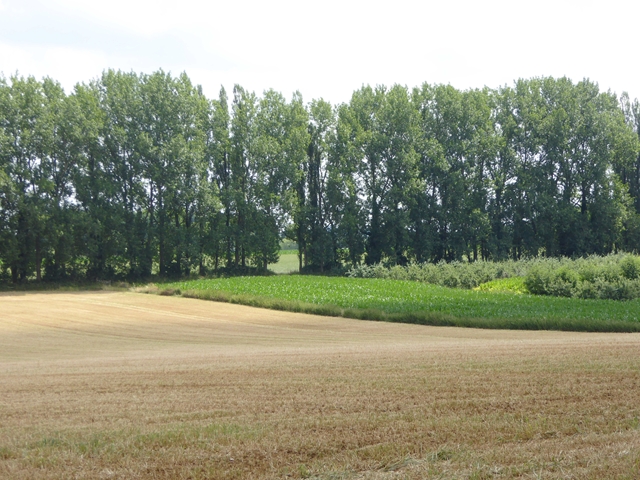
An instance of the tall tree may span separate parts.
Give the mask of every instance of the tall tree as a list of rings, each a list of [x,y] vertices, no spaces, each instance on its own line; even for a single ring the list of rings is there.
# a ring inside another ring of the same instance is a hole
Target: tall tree
[[[251,193],[255,177],[255,172],[252,168],[254,164],[252,157],[254,153],[255,131],[255,119],[257,107],[257,99],[255,94],[247,92],[237,84],[234,88],[234,96],[232,104],[231,137],[230,165],[233,205],[233,212],[236,218],[234,232],[234,259],[233,266],[243,268],[247,267],[247,260],[251,253],[250,239],[252,235],[251,228],[252,211]]]
[[[216,228],[212,232],[209,254],[214,257],[214,269],[218,270],[221,257],[225,259],[227,267],[232,267],[233,260],[235,220],[234,211],[235,205],[233,187],[233,176],[231,160],[230,125],[230,117],[227,93],[225,89],[221,88],[218,99],[212,102],[211,135],[208,149],[213,180],[216,184],[222,208],[221,214],[216,214],[213,224]]]
[[[636,98],[633,102],[625,91],[620,98],[620,106],[625,119],[626,127],[618,138],[623,139],[618,144],[617,150],[618,154],[613,160],[613,167],[628,192],[630,202],[633,206],[629,210],[628,215],[624,220],[623,242],[622,247],[630,251],[640,251],[640,102]],[[625,130],[628,135],[623,135]]]
[[[296,187],[297,197],[297,203],[295,211],[295,238],[299,247],[299,267],[301,271],[304,265],[323,272],[326,266],[333,266],[337,262],[335,236],[336,224],[331,222],[327,191],[329,158],[335,138],[335,113],[330,103],[322,100],[313,100],[309,106],[308,142],[307,157],[301,164]]]
[[[48,141],[51,136],[51,124],[45,120],[47,101],[42,83],[31,77],[12,77],[9,85],[4,84],[0,107],[0,118],[4,141],[2,152],[2,163],[5,174],[5,184],[7,179],[11,184],[10,188],[5,188],[4,202],[7,215],[5,222],[7,229],[4,236],[5,243],[2,250],[3,262],[10,266],[13,282],[25,281],[35,269],[40,274],[45,226],[46,207],[42,191],[50,186],[42,156],[46,154]]]
[[[431,260],[459,260],[464,257],[477,259],[479,248],[486,250],[490,227],[487,209],[488,193],[487,172],[495,155],[495,135],[488,91],[460,92],[450,86],[430,86],[426,84],[414,92],[414,103],[420,115],[422,136],[420,155],[421,198],[417,199],[418,211],[413,217],[419,225],[414,228],[419,232],[429,225],[430,233],[422,231],[418,238],[430,238],[426,247],[431,249]]]
[[[154,226],[150,219],[153,215],[154,205],[154,192],[145,185],[143,160],[146,144],[143,140],[144,124],[142,117],[143,103],[140,77],[133,73],[126,73],[110,70],[105,72],[95,86],[98,91],[99,104],[104,120],[97,139],[102,148],[102,155],[92,158],[88,173],[94,177],[88,182],[102,191],[93,192],[87,199],[91,201],[91,206],[97,213],[93,240],[90,271],[92,276],[115,275],[121,269],[128,269],[130,276],[145,276],[151,273],[154,233]]]
[[[359,228],[366,235],[366,262],[370,264],[379,263],[385,256],[393,263],[404,263],[407,244],[405,235],[407,222],[408,200],[413,189],[417,157],[414,144],[417,122],[406,88],[397,85],[388,90],[384,87],[365,87],[355,92],[348,106],[340,110],[338,122],[338,141],[344,144],[341,150],[346,157],[343,163],[352,179],[356,190],[355,194],[363,212]]]

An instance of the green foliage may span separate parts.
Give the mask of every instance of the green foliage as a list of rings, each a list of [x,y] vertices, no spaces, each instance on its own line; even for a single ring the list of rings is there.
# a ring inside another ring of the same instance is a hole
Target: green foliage
[[[346,275],[355,278],[373,278],[417,281],[446,287],[467,289],[478,288],[482,291],[508,291],[564,297],[622,300],[640,298],[640,257],[626,254],[603,256],[592,256],[573,260],[565,258],[542,258],[497,262],[458,262],[430,264],[429,263],[387,267],[382,264],[372,265],[361,265],[350,269]]]
[[[503,88],[461,91],[447,85],[361,87],[347,103],[335,106],[318,99],[306,104],[298,92],[289,100],[271,89],[259,96],[236,84],[230,99],[224,89],[212,101],[184,74],[175,77],[161,70],[147,75],[108,70],[92,83],[77,85],[68,95],[55,80],[15,77],[0,80],[0,278],[17,283],[32,280],[143,278],[156,273],[168,277],[254,271],[263,272],[278,260],[280,242],[285,238],[299,245],[298,271],[330,274],[365,263],[368,267],[352,275],[418,280],[446,286],[469,288],[500,278],[525,275],[518,264],[490,265],[489,260],[592,255],[637,250],[640,240],[640,104],[624,95],[619,99],[587,80],[575,83],[566,78],[525,78]],[[633,298],[639,268],[629,259],[606,274],[599,266],[556,271],[556,266],[546,263],[530,277],[531,288],[544,294],[616,298]],[[473,260],[474,267],[462,267],[463,260]],[[377,265],[382,262],[393,269],[387,272]]]
[[[530,293],[540,295],[548,295],[564,297],[571,297],[575,295],[578,282],[580,278],[577,272],[566,266],[563,266],[555,270],[546,266],[536,266],[529,271],[525,278],[524,284],[526,288]]]
[[[623,257],[619,264],[622,274],[626,279],[633,280],[640,278],[640,257],[630,256],[631,255]]]
[[[640,258],[630,255],[611,255],[606,257],[591,257],[572,261],[539,263],[527,273],[524,283],[528,291],[532,294],[598,299],[629,300],[640,298]]]
[[[490,281],[502,278],[507,278],[515,276],[524,276],[531,266],[532,260],[493,262],[486,261],[470,262],[453,262],[449,263],[442,261],[436,264],[426,263],[417,264],[413,263],[406,266],[398,266],[386,267],[382,264],[372,265],[373,266],[362,265],[352,268],[347,275],[354,278],[380,278],[416,281],[454,288],[462,288],[471,289]]]
[[[525,286],[523,277],[511,277],[509,278],[501,278],[484,283],[474,288],[480,291],[489,292],[506,292],[520,294],[530,293]]]

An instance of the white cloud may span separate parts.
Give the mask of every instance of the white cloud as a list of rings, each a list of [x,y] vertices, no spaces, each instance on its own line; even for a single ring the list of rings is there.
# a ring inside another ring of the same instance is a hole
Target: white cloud
[[[21,76],[27,76],[32,75],[38,78],[49,77],[60,82],[68,91],[81,80],[87,81],[98,76],[102,71],[107,60],[105,57],[88,50],[54,47],[25,48],[0,43],[0,57],[4,75],[8,77],[17,73]]]

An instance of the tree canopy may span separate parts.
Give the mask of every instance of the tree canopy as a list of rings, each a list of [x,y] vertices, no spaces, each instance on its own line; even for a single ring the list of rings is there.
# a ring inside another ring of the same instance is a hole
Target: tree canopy
[[[110,70],[89,84],[79,84],[68,95],[56,80],[27,77],[0,78],[0,277],[6,280],[143,278],[155,273],[165,276],[265,268],[278,259],[279,243],[286,237],[298,243],[301,268],[323,272],[342,265],[518,258],[525,256],[575,256],[637,250],[640,245],[640,104],[627,96],[600,91],[596,83],[558,78],[522,79],[502,88],[460,91],[449,85],[361,87],[346,104],[333,105],[319,98],[306,104],[298,92],[289,99],[270,89],[259,96],[236,85],[230,95],[223,89],[211,100],[184,74],[175,77],[162,71],[143,75]]]

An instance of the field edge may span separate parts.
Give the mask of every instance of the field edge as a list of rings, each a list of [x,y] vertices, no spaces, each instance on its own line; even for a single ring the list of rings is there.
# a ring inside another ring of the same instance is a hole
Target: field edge
[[[640,322],[633,322],[617,320],[599,320],[544,318],[510,319],[502,318],[482,318],[458,316],[440,312],[420,311],[401,313],[389,313],[376,309],[346,308],[329,304],[319,304],[246,294],[237,294],[222,290],[201,290],[191,289],[183,291],[175,288],[162,288],[155,285],[148,285],[143,287],[132,288],[133,292],[171,296],[177,295],[188,298],[249,306],[258,308],[333,317],[340,317],[353,319],[434,326],[511,330],[533,330],[612,333],[633,333],[640,332]]]

